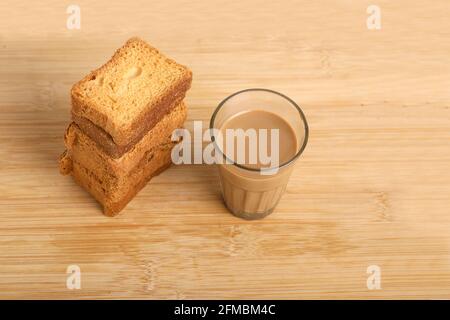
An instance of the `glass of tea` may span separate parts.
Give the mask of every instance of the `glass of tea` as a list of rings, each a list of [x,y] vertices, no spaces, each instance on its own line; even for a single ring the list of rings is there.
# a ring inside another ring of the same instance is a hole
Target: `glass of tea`
[[[307,122],[304,114],[300,107],[290,98],[276,91],[265,89],[256,88],[243,90],[230,95],[221,102],[215,110],[210,121],[211,139],[214,143],[216,152],[219,156],[218,168],[223,198],[226,206],[230,212],[241,218],[248,219],[260,219],[272,213],[284,192],[295,163],[303,152],[307,144],[309,131]]]

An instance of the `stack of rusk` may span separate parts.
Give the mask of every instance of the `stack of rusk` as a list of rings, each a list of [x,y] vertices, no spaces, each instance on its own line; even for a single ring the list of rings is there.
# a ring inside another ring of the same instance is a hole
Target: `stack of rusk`
[[[119,213],[128,203],[146,184],[150,179],[170,166],[171,162],[171,150],[176,143],[171,140],[171,135],[174,130],[182,127],[187,115],[187,108],[183,101],[186,92],[191,86],[192,72],[186,67],[166,57],[142,40],[137,38],[132,38],[121,47],[106,64],[91,73],[73,86],[71,91],[72,105],[72,121],[66,131],[64,139],[66,149],[60,159],[60,170],[62,174],[71,174],[76,182],[85,189],[103,206],[105,215],[113,216]]]

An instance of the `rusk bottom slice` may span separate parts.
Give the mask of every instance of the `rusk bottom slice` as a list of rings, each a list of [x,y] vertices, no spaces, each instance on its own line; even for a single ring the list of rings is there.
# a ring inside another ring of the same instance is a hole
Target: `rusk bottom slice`
[[[91,171],[78,162],[72,160],[69,154],[66,151],[60,159],[60,169],[63,174],[71,174],[76,182],[90,193],[103,207],[104,214],[108,216],[115,216],[121,211],[152,178],[162,172],[172,164],[171,153],[172,147],[176,144],[169,144],[155,148],[148,160],[147,164],[137,170],[135,170],[126,176],[117,178],[111,181],[104,181],[98,177]]]

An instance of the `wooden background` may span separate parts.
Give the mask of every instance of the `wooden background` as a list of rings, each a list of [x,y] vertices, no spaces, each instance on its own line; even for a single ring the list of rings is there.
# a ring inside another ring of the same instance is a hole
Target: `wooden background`
[[[382,13],[382,30],[367,30],[367,8],[373,1],[340,0],[336,1],[128,1],[122,4],[109,1],[75,1],[81,7],[81,30],[66,29],[68,1],[31,2],[6,0],[0,4],[0,298],[189,298],[450,298],[450,29],[448,0],[377,1]],[[58,175],[57,158],[63,148],[62,134],[69,121],[69,91],[72,84],[105,61],[128,38],[135,35],[144,38],[170,56],[192,68],[195,80],[187,98],[189,109],[188,124],[200,119],[206,122],[219,101],[236,90],[252,87],[267,87],[287,94],[303,107],[311,128],[310,142],[275,213],[263,221],[249,222],[232,217],[223,206],[215,167],[203,165],[174,167],[152,181],[117,218],[104,217],[95,201],[69,178]],[[81,267],[82,289],[66,289],[66,268],[73,263]],[[378,265],[381,269],[381,290],[367,290],[367,266]]]

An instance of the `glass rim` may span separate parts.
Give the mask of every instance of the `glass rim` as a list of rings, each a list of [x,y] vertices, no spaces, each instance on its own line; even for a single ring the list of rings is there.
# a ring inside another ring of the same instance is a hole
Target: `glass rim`
[[[309,127],[305,116],[302,110],[292,99],[285,95],[279,92],[270,89],[260,88],[249,88],[242,90],[238,91],[228,96],[220,102],[214,111],[211,117],[210,122],[209,128],[211,133],[211,140],[214,144],[216,150],[218,150],[226,161],[225,163],[231,164],[241,169],[254,172],[270,171],[276,168],[280,169],[289,165],[295,161],[303,152],[306,147],[308,141],[309,135]],[[235,162],[228,158],[220,149],[217,144],[213,133],[214,125],[215,120],[218,113],[225,103],[233,97],[240,94],[251,91],[261,91],[271,93],[279,96],[283,98],[289,102],[292,106],[296,108],[304,125],[305,136],[304,137],[303,142],[297,153],[291,158],[287,161],[274,168],[252,168]]]

